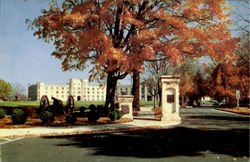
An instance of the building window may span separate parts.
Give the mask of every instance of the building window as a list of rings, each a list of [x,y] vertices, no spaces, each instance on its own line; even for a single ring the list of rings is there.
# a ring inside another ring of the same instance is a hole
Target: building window
[[[57,94],[60,92],[56,91]]]

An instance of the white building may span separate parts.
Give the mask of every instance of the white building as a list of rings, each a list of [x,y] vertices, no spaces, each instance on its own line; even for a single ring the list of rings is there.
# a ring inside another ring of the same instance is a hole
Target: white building
[[[88,80],[84,79],[79,80],[77,79],[70,79],[69,83],[64,85],[56,84],[46,84],[41,82],[37,82],[39,83],[33,85],[29,85],[28,90],[28,96],[30,100],[40,100],[43,95],[47,95],[50,100],[52,96],[63,101],[67,100],[69,95],[72,95],[76,100],[81,101],[105,101],[106,93],[106,89],[107,88],[98,86],[88,85]]]
[[[140,88],[139,97],[141,101],[152,101],[152,96],[150,92],[151,91],[150,87],[146,86],[142,84],[140,84]],[[118,84],[116,92],[116,96],[117,95],[125,94],[132,95],[132,86],[130,85],[124,85]]]
[[[69,95],[73,96],[75,100],[82,101],[105,101],[106,97],[106,88],[105,86],[101,87],[98,85],[89,85],[89,84],[88,80],[84,79],[79,80],[77,79],[70,79],[70,82],[67,84],[47,84],[40,82],[36,84],[30,85],[28,87],[28,94],[29,100],[37,100],[39,101],[43,95],[47,95],[50,100],[53,97],[59,99],[63,101],[67,101]],[[140,86],[140,100],[147,101],[152,99],[151,95],[149,93],[149,88],[145,86]],[[132,89],[130,85],[122,85],[118,83],[116,94],[120,95],[124,93],[126,94],[130,94],[132,93]]]

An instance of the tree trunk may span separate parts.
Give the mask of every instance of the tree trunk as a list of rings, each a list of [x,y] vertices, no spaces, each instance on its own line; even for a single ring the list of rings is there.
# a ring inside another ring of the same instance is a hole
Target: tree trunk
[[[185,107],[186,105],[187,107],[188,97],[184,96],[184,101],[185,99],[184,104]]]
[[[133,106],[133,110],[136,111],[140,111],[139,102],[140,85],[140,75],[139,71],[134,70],[133,73],[133,81],[132,94],[134,95]]]
[[[184,103],[185,105],[184,101],[185,102],[184,100],[184,96],[182,96],[181,99],[181,104],[184,108],[185,107]]]
[[[107,84],[106,91],[106,95],[105,108],[108,108],[109,111],[113,111],[115,106],[115,92],[117,84],[117,82],[118,78],[114,75],[116,73],[113,71],[109,72],[108,71]]]
[[[159,107],[161,107],[162,98],[161,94],[162,96],[162,89],[160,85],[160,81],[159,79],[157,83],[158,89],[158,93],[157,91],[158,95],[159,99],[158,97],[159,100]]]
[[[153,97],[154,109],[156,106],[156,101],[155,103],[156,97],[156,95],[154,95]]]
[[[162,97],[162,93],[161,88],[158,93],[159,99],[159,107],[161,107]]]

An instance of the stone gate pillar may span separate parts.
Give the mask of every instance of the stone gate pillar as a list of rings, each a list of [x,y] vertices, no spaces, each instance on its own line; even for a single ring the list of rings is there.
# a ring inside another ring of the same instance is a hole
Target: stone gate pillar
[[[133,95],[119,95],[118,98],[119,107],[118,110],[122,111],[124,114],[123,118],[128,118],[133,120],[133,112],[132,105],[134,97]]]
[[[180,121],[181,119],[179,115],[179,89],[180,77],[169,75],[163,75],[162,77],[161,75],[162,91],[162,98],[161,102],[162,116],[161,121]]]

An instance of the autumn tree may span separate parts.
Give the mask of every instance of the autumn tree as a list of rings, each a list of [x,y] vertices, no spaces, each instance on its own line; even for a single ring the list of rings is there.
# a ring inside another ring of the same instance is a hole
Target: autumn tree
[[[133,73],[134,106],[139,107],[139,75],[143,68],[144,60],[152,60],[157,54],[171,59],[168,60],[176,64],[182,62],[183,57],[200,57],[205,55],[209,55],[215,59],[220,59],[225,57],[223,56],[233,57],[233,49],[236,41],[232,39],[228,27],[231,23],[226,12],[229,8],[224,0],[217,1],[209,0],[201,0],[197,1],[189,0],[184,1],[178,0],[173,1],[171,0],[64,0],[61,6],[51,2],[49,10],[42,10],[42,15],[36,18],[32,21],[32,25],[37,29],[34,35],[48,42],[53,41],[56,50],[51,54],[61,60],[63,70],[67,70],[74,69],[83,70],[88,61],[93,64],[91,79],[98,77],[102,79],[106,78],[106,101],[105,106],[110,108],[114,107],[115,88],[117,84],[117,79],[123,79],[128,73]]]
[[[197,104],[200,104],[201,98],[201,97],[208,96],[210,91],[210,89],[208,87],[208,81],[206,75],[206,70],[205,72],[203,68],[202,70],[199,70],[194,76],[193,81],[195,85],[196,90],[194,91],[193,96],[195,97],[191,97],[197,101]]]
[[[236,48],[236,58],[237,59],[232,62],[222,62],[215,66],[214,70],[213,70],[210,79],[209,77],[208,88],[210,91],[210,95],[215,98],[220,100],[225,99],[227,103],[227,105],[232,106],[234,106],[236,102],[235,95],[236,90],[240,90],[241,94],[241,98],[239,99],[244,102],[243,103],[247,104],[249,101],[248,102],[249,90],[249,81],[250,83],[249,74],[249,38],[248,34],[241,36],[241,40],[239,43],[240,47]]]
[[[225,99],[228,105],[233,106],[234,106],[236,102],[235,95],[236,95],[236,91],[239,87],[239,82],[240,82],[238,74],[239,72],[239,70],[234,63],[233,65],[232,62],[224,62],[217,65],[217,66],[214,70],[209,80],[210,92],[210,96],[219,100]]]
[[[169,62],[175,64],[173,65],[179,64],[184,62],[184,58],[188,57],[191,58],[195,58],[203,56],[209,56],[215,61],[220,61],[234,58],[234,53],[233,51],[236,46],[237,40],[231,38],[230,32],[227,28],[231,25],[231,21],[228,18],[226,11],[231,8],[226,5],[225,1],[167,1],[168,5],[166,3],[158,9],[162,12],[162,15],[159,19],[156,24],[161,24],[160,26],[164,27],[165,31],[160,33],[159,37],[154,33],[158,37],[156,37],[162,44],[153,43],[154,38],[151,38],[152,41],[151,46],[156,54],[169,58]],[[132,88],[139,90],[139,73],[134,73],[133,78],[135,86]],[[158,34],[156,31],[159,31],[159,26],[157,26],[152,30]],[[134,100],[138,99],[137,94]]]
[[[5,99],[10,95],[12,91],[10,83],[5,82],[4,80],[0,80],[0,99]]]

